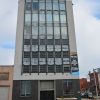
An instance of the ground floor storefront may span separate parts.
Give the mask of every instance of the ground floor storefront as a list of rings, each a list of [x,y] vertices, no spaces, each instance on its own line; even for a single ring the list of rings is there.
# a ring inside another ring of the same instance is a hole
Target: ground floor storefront
[[[67,79],[69,80],[22,80],[24,81],[20,80],[14,80],[13,83],[13,96],[12,100],[57,100],[55,99],[59,98],[73,97],[77,96],[77,94],[79,90],[79,80],[77,79],[69,79],[71,80]]]

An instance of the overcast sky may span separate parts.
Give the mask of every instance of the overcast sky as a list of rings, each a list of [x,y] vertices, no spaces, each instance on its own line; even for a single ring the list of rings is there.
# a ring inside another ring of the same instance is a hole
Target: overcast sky
[[[80,72],[80,76],[83,77],[87,77],[88,71],[94,69],[92,68],[96,68],[100,67],[100,0],[73,0],[74,16],[75,25],[76,33],[77,47],[79,62]],[[10,65],[14,64],[14,60],[15,42],[16,28],[17,18],[17,14],[18,0],[0,0],[0,65]]]

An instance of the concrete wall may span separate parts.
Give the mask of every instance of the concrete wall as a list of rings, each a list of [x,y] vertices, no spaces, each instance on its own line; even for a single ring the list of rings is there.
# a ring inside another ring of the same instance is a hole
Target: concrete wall
[[[13,80],[13,66],[0,66],[0,73],[8,73],[9,75],[9,76],[8,80],[0,80],[0,87],[9,87],[9,99],[7,100],[12,100],[11,97],[12,99],[12,94]]]
[[[18,15],[17,26],[16,39],[16,43],[15,56],[14,69],[14,78],[15,80],[18,75],[18,79],[19,78],[21,74],[22,62],[22,55],[23,41],[23,32],[24,18],[24,5],[25,1],[24,3],[25,0],[19,0],[18,4],[19,2],[18,7]]]

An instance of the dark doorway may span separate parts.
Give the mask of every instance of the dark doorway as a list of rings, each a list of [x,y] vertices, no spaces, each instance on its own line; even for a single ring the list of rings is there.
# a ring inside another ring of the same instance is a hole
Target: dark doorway
[[[40,94],[40,100],[54,100],[54,91],[41,91]]]

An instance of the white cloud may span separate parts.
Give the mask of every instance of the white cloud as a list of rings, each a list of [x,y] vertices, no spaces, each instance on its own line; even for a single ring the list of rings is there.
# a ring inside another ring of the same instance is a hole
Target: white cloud
[[[74,8],[74,16],[75,20],[76,32],[77,43],[78,51],[79,58],[79,62],[81,77],[86,77],[86,74],[88,74],[88,71],[91,70],[96,67],[100,67],[99,64],[100,66],[99,58],[100,60],[99,54],[100,56],[100,45],[99,47],[100,39],[100,20],[98,19],[93,15],[95,10],[97,9],[96,6],[97,3],[94,3],[94,4],[86,0],[78,0],[73,3],[75,3]]]

